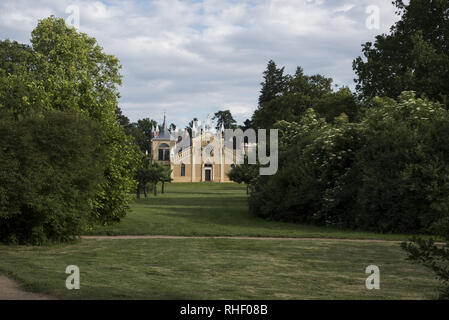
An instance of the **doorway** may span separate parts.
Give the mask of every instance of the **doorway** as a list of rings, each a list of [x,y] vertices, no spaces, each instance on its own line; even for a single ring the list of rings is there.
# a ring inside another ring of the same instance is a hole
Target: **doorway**
[[[211,180],[211,171],[213,170],[209,169],[205,169],[205,180],[206,182],[210,182]]]
[[[204,181],[209,182],[211,182],[213,179],[213,171],[212,164],[205,164],[204,167]]]

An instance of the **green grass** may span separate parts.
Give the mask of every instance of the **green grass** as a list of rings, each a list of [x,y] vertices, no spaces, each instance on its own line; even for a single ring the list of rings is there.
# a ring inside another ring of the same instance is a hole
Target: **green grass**
[[[201,236],[239,236],[284,237],[335,238],[361,239],[407,240],[412,237],[408,235],[379,234],[366,232],[343,230],[334,228],[270,221],[253,216],[248,210],[246,190],[244,186],[235,184],[201,183],[175,183],[166,185],[166,193],[156,196],[150,195],[148,199],[136,200],[126,218],[118,224],[110,226],[96,228],[86,234],[105,235],[162,235]]]
[[[71,299],[432,299],[437,297],[437,282],[430,271],[406,260],[398,242],[335,241],[330,238],[365,239],[409,239],[403,235],[383,235],[263,220],[253,216],[248,212],[245,188],[234,184],[210,184],[168,184],[166,194],[135,201],[132,212],[119,224],[92,230],[89,234],[140,235],[266,236],[277,237],[329,238],[317,240],[195,239],[81,240],[75,243],[40,247],[22,246],[0,246],[0,271],[18,280],[26,290],[50,294],[58,298]],[[81,290],[68,291],[65,287],[65,268],[69,265],[78,265],[81,272]],[[365,286],[365,268],[372,264],[379,266],[381,271],[381,290],[367,290]]]
[[[19,280],[27,290],[51,294],[59,298],[72,299],[432,299],[437,297],[436,282],[427,270],[407,261],[404,254],[396,243],[337,242],[330,240],[246,240],[224,239],[152,239],[148,240],[83,240],[75,244],[59,245],[46,247],[0,246],[0,270]],[[72,264],[79,266],[81,274],[81,289],[69,291],[65,287],[65,267]],[[365,268],[372,264],[380,267],[380,290],[367,290],[365,286]]]

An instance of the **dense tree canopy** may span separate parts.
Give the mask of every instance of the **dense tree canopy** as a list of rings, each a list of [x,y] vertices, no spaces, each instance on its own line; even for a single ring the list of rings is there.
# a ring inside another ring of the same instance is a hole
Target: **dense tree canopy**
[[[359,123],[350,123],[345,115],[340,116],[331,124],[319,118],[313,109],[309,109],[300,123],[279,122],[277,126],[280,131],[280,148],[279,171],[275,176],[260,177],[250,201],[252,211],[261,216],[300,222],[326,224],[384,232],[431,232],[432,226],[442,219],[449,219],[449,189],[445,181],[449,181],[449,170],[446,164],[449,160],[449,150],[445,141],[449,138],[449,113],[438,104],[416,98],[413,92],[401,94],[398,102],[392,99],[377,99],[375,107],[366,110]]]
[[[23,116],[20,120],[16,120],[12,114],[0,109],[0,241],[22,243],[42,244],[49,240],[60,241],[69,240],[79,235],[85,227],[95,222],[92,213],[92,202],[98,191],[98,185],[104,181],[104,176],[106,149],[104,145],[99,144],[96,138],[101,132],[98,124],[75,112],[47,111],[41,113],[31,113]]]
[[[223,110],[221,111],[217,111],[212,119],[213,120],[217,119],[216,120],[216,129],[219,130],[222,126],[223,125],[225,129],[232,129],[236,127],[236,122],[231,113],[230,110]]]
[[[77,112],[97,123],[100,129],[96,138],[99,144],[105,147],[105,157],[106,163],[103,174],[104,178],[97,190],[96,197],[91,200],[93,217],[100,223],[119,221],[126,213],[130,199],[129,192],[135,188],[135,182],[133,178],[137,155],[131,141],[117,121],[117,100],[119,96],[118,87],[121,83],[120,66],[119,62],[114,56],[106,54],[94,39],[67,26],[63,20],[52,16],[40,21],[32,33],[31,46],[23,45],[6,40],[0,42],[0,55],[7,58],[0,64],[0,110],[5,110],[14,115],[16,119],[21,119],[31,113],[49,111]]]
[[[273,127],[277,121],[281,120],[290,121],[299,121],[308,108],[313,108],[323,117],[331,121],[342,113],[346,113],[352,120],[355,116],[358,108],[355,97],[348,88],[344,87],[336,92],[332,92],[332,79],[317,75],[307,76],[301,67],[298,67],[294,75],[283,75],[283,68],[278,69],[273,61],[270,61],[264,74],[265,82],[262,83],[261,93],[259,99],[259,105],[252,117],[251,125],[257,128],[263,128],[268,129]]]
[[[363,52],[364,58],[359,57],[354,61],[353,66],[357,76],[357,90],[366,98],[372,98],[376,96],[385,96],[395,98],[403,91],[414,90],[419,96],[423,94],[434,100],[448,104],[449,90],[449,2],[445,0],[410,0],[408,4],[401,0],[395,0],[394,4],[398,7],[397,13],[402,17],[391,29],[390,34],[377,35],[375,43],[368,42],[363,45]]]

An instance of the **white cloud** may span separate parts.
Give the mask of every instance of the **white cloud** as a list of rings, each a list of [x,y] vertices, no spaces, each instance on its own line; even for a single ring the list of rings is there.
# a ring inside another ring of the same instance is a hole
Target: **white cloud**
[[[182,127],[194,116],[201,118],[225,108],[230,109],[240,122],[249,117],[256,106],[263,72],[269,59],[273,59],[280,65],[285,65],[288,72],[293,72],[298,65],[302,66],[306,73],[320,73],[333,78],[339,85],[353,85],[352,60],[360,54],[361,44],[372,39],[377,34],[387,31],[395,20],[394,9],[389,0],[364,0],[360,1],[334,0],[262,0],[258,1],[210,0],[179,0],[127,1],[49,0],[40,1],[2,0],[0,4],[0,38],[10,38],[26,43],[38,20],[53,14],[66,18],[65,8],[72,3],[80,7],[80,30],[94,36],[107,52],[115,55],[122,61],[124,78],[120,104],[125,114],[135,121],[140,118],[149,117],[161,120],[165,108],[170,121]],[[365,26],[365,8],[369,5],[378,5],[381,13],[381,30],[367,30]]]

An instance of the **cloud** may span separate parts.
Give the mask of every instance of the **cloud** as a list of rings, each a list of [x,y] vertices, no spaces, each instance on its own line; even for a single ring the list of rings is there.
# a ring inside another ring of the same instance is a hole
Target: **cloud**
[[[46,0],[42,1],[4,0],[0,3],[0,38],[9,38],[28,43],[31,32],[38,20],[53,14],[67,19],[66,7],[76,4],[80,9],[80,30],[96,38],[107,53],[114,54],[120,59],[124,76],[120,104],[124,113],[134,121],[140,118],[149,117],[160,121],[165,108],[170,122],[183,126],[194,117],[203,118],[221,109],[230,109],[240,123],[250,116],[256,106],[263,72],[269,59],[273,59],[291,73],[300,64],[308,74],[320,73],[333,78],[337,84],[353,86],[352,60],[360,54],[361,44],[372,39],[376,34],[387,32],[396,19],[393,6],[386,0],[367,0],[357,1],[335,0],[262,0],[258,1],[212,0],[94,1]],[[380,30],[370,30],[365,27],[367,15],[365,11],[368,5],[377,5],[380,9]]]

